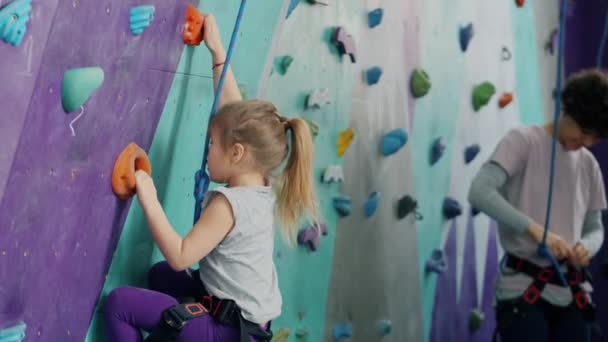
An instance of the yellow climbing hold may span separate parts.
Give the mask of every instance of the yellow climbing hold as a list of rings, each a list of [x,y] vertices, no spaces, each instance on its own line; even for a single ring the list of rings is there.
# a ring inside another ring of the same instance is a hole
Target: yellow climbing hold
[[[290,334],[290,330],[287,328],[282,328],[275,333],[271,341],[272,342],[288,342],[288,339]]]
[[[337,152],[339,157],[343,156],[346,151],[352,142],[354,138],[354,132],[352,128],[349,128],[344,131],[340,131],[337,142]]]

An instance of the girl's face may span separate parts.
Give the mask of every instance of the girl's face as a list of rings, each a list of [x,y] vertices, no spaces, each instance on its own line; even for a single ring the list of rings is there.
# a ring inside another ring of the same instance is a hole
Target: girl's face
[[[599,138],[591,132],[585,132],[572,118],[565,114],[560,120],[558,126],[558,135],[560,144],[567,150],[570,151],[578,150],[582,147],[590,147],[600,141]]]
[[[210,179],[214,182],[219,183],[227,183],[231,176],[230,156],[224,147],[222,140],[221,142],[220,130],[212,125],[210,133],[210,142],[208,158],[208,166]]]

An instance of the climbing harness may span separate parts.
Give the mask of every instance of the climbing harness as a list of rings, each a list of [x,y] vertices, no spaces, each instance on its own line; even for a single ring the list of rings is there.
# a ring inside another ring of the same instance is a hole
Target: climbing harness
[[[216,91],[213,104],[209,118],[204,146],[204,150],[201,168],[195,174],[195,179],[194,196],[195,200],[194,221],[195,223],[201,215],[201,204],[209,186],[210,179],[206,169],[209,149],[209,142],[210,138],[209,125],[214,115],[216,114],[226,75],[229,67],[242,18],[247,0],[241,0],[241,2],[236,20],[229,45],[226,57]]]

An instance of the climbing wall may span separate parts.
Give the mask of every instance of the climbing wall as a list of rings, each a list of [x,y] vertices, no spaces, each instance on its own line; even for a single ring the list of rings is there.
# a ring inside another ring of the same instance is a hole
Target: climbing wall
[[[0,43],[0,56],[4,79],[2,91],[2,169],[3,191],[0,204],[0,275],[0,323],[22,320],[27,324],[27,340],[82,342],[128,209],[128,203],[116,199],[112,193],[109,180],[115,158],[127,142],[134,141],[145,148],[149,146],[173,77],[168,71],[175,70],[183,45],[179,39],[185,4],[179,5],[161,1],[149,1],[156,6],[157,15],[155,25],[151,25],[142,36],[134,37],[129,30],[129,9],[136,1],[111,1],[97,2],[59,1],[41,2],[33,1],[29,29],[19,48]],[[82,117],[74,123],[75,135],[70,132],[69,124],[78,113],[64,113],[61,101],[61,80],[66,69],[98,65],[105,71],[105,82],[84,105]]]

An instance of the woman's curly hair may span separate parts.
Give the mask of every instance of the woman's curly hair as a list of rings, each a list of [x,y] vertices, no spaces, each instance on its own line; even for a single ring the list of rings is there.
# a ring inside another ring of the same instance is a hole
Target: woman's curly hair
[[[576,73],[569,77],[561,94],[561,99],[563,106],[563,113],[573,119],[581,128],[584,133],[596,135],[601,138],[608,138],[608,78],[604,73],[597,69],[588,69]]]

